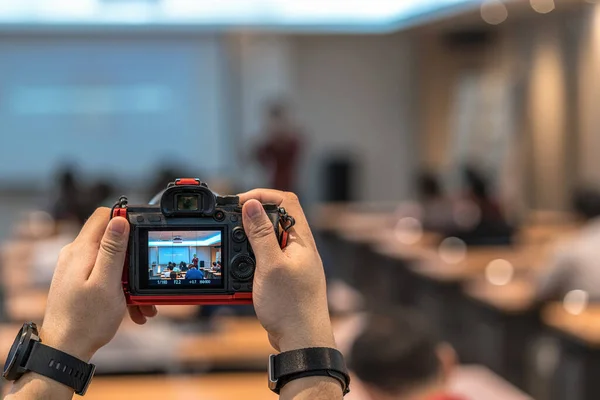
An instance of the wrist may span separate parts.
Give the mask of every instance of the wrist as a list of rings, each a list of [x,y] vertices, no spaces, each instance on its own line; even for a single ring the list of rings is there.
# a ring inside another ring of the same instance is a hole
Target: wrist
[[[79,341],[56,335],[50,330],[45,330],[43,326],[39,333],[40,338],[43,344],[45,345],[61,351],[79,359],[87,363],[90,361],[95,352],[92,348]]]
[[[310,326],[306,325],[302,328],[291,330],[281,335],[278,342],[280,351],[282,352],[294,350],[298,349],[319,347],[336,348],[336,345],[331,324],[328,320],[327,323],[315,326]]]
[[[321,395],[325,394],[329,397],[323,397],[321,398],[336,399],[343,399],[343,391],[340,382],[333,378],[321,376],[315,376],[313,377],[308,377],[295,380],[288,383],[281,389],[280,395],[280,399],[315,399],[317,394]]]

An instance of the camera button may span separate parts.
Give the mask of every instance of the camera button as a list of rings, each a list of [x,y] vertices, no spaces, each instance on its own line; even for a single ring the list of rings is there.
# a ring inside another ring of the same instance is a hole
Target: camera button
[[[247,285],[247,289],[250,291],[252,291],[253,287],[253,284],[251,283]]]
[[[234,222],[238,222],[238,216],[236,215],[231,215],[230,217],[230,221],[236,223]]]
[[[233,229],[232,234],[233,241],[239,243],[244,242],[246,239],[246,235],[244,230],[243,227],[238,226]]]
[[[218,221],[223,221],[225,219],[225,215],[223,211],[219,210],[217,211],[216,211],[214,215],[214,219]]]
[[[237,252],[241,252],[242,248],[240,245],[234,245],[233,248],[234,251]]]
[[[241,288],[241,284],[237,283],[233,283],[232,287],[233,287],[234,290],[240,290]]]
[[[145,222],[143,221],[145,220],[143,216],[139,215],[141,216],[137,216],[136,220],[141,223],[141,222]]]
[[[160,217],[162,216],[156,215],[152,215],[148,217],[148,220],[151,222],[160,222],[162,218]]]

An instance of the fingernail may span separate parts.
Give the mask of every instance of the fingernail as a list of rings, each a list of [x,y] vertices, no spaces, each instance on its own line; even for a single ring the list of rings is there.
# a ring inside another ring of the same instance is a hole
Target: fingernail
[[[114,234],[121,235],[124,233],[127,227],[128,222],[123,218],[116,218],[110,221],[110,229]]]
[[[251,219],[255,219],[261,216],[264,211],[262,205],[259,201],[255,200],[251,200],[246,203],[246,210],[247,214]]]

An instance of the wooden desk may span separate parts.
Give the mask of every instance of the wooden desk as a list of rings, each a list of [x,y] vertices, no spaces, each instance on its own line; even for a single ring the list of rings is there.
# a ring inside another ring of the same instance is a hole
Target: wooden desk
[[[600,398],[600,381],[598,377],[600,373],[600,305],[592,305],[580,315],[572,315],[567,312],[561,303],[553,303],[542,310],[542,319],[550,334],[559,341],[561,350],[559,363],[550,382],[553,395],[552,400],[590,400]]]
[[[265,373],[252,373],[248,374],[212,374],[200,376],[174,376],[160,375],[113,377],[95,377],[85,397],[86,400],[184,400],[230,400],[234,399],[253,400],[275,400],[279,397],[272,393],[267,387],[267,378]]]
[[[461,355],[470,362],[484,365],[505,378],[513,384],[522,389],[527,390],[533,373],[529,356],[529,351],[541,330],[538,311],[534,306],[534,286],[530,281],[522,280],[516,280],[502,286],[493,285],[482,279],[463,284],[465,296],[464,306],[462,310],[464,325],[469,327],[469,333],[461,343]]]
[[[195,335],[183,336],[179,341],[177,347],[179,361],[184,365],[197,364],[206,364],[212,369],[240,368],[258,370],[266,370],[266,362],[268,355],[274,352],[267,338],[267,334],[256,318],[229,317],[215,321],[216,331],[206,335]]]

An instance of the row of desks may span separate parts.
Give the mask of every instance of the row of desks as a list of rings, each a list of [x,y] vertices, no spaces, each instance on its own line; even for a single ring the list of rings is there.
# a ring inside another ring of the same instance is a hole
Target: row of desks
[[[560,227],[549,228],[535,227],[522,234],[517,245],[511,248],[496,247],[468,249],[463,259],[441,256],[438,248],[433,245],[441,239],[426,234],[413,244],[402,243],[406,238],[395,232],[392,215],[384,213],[373,214],[350,212],[338,213],[337,219],[321,226],[320,234],[330,251],[329,258],[335,263],[334,272],[360,290],[365,296],[368,308],[387,307],[394,304],[413,306],[424,311],[435,323],[440,333],[456,347],[463,361],[484,364],[519,387],[537,394],[534,382],[539,381],[539,376],[533,377],[541,364],[550,363],[541,357],[546,350],[533,354],[541,337],[549,337],[559,344],[558,365],[548,381],[553,388],[548,398],[555,400],[583,400],[600,398],[600,390],[592,375],[600,370],[600,307],[589,307],[579,315],[570,314],[562,304],[539,305],[535,303],[533,278],[543,262],[547,249],[547,240],[560,231]],[[489,283],[494,278],[486,275],[488,265],[498,259],[508,261],[512,266],[511,275],[500,284]]]

